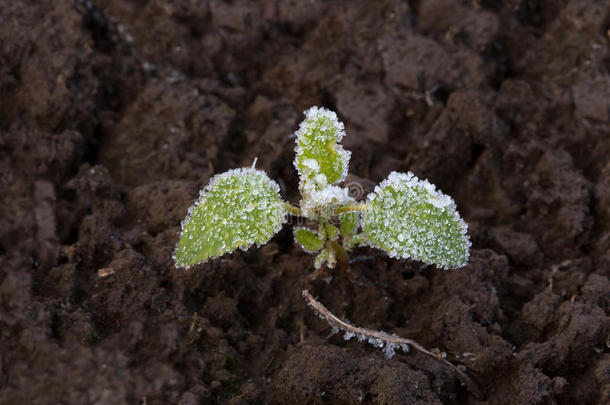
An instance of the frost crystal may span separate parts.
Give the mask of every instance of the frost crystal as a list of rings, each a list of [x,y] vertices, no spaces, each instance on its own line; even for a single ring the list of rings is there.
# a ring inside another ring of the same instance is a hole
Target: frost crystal
[[[402,173],[392,172],[367,198],[367,204],[361,218],[362,228],[370,245],[385,250],[391,257],[412,258],[447,269],[465,266],[468,260],[470,243],[467,233],[467,225],[458,214],[454,201],[448,196],[439,191],[426,180],[420,180],[411,173]]]
[[[388,359],[393,357],[395,355],[395,351],[399,346],[396,344],[392,343],[388,343],[383,350],[384,354]]]
[[[344,126],[337,118],[336,113],[324,108],[312,107],[305,112],[305,117],[295,135],[297,144],[295,150],[296,154],[294,163],[302,183],[311,183],[316,190],[343,180],[346,176],[351,152],[344,150],[339,143],[345,135]]]
[[[331,210],[335,207],[356,201],[349,195],[348,189],[337,186],[327,186],[320,190],[308,190],[304,193],[304,197],[301,201],[301,208],[303,215],[309,218],[317,219],[318,215],[328,216],[332,214],[332,212],[323,212],[328,209]]]
[[[198,200],[188,211],[188,215],[182,223],[181,235],[174,254],[174,261],[177,267],[187,268],[191,266],[233,251],[238,248],[246,249],[253,244],[261,245],[269,241],[272,236],[279,231],[286,218],[286,211],[279,193],[279,187],[277,183],[269,179],[265,172],[251,168],[243,168],[233,170],[214,176],[201,192]]]

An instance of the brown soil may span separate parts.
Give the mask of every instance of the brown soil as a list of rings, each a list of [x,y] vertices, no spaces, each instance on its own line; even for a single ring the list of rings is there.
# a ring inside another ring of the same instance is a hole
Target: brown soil
[[[369,1],[21,0],[0,3],[0,404],[407,404],[610,404],[610,2],[598,0],[457,0]],[[375,250],[362,248],[352,253],[349,271],[329,279],[311,278],[312,258],[293,245],[289,226],[263,248],[232,254],[186,271],[174,269],[171,256],[186,209],[212,174],[251,164],[253,159],[281,184],[286,199],[298,201],[293,163],[294,132],[306,107],[320,104],[336,110],[347,128],[346,147],[354,152],[350,171],[368,188],[394,170],[410,170],[452,195],[469,226],[474,248],[467,268],[448,272],[407,260],[396,261]],[[386,360],[381,351],[356,341],[346,342],[308,309],[300,294],[306,288],[335,313],[361,326],[395,333],[447,353],[447,359],[461,366],[482,391],[478,399],[444,364],[414,351]]]

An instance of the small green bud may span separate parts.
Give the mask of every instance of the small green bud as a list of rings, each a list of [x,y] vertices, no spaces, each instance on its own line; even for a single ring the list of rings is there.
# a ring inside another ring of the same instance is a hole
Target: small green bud
[[[319,251],[324,245],[324,241],[319,238],[316,232],[306,228],[300,227],[294,229],[294,233],[295,241],[308,253],[313,253]]]
[[[352,234],[356,232],[359,224],[359,212],[349,212],[339,215],[340,223],[340,231],[342,236],[345,237]]]
[[[327,222],[324,226],[325,232],[329,240],[334,241],[338,239],[339,235],[339,229],[335,226]]]

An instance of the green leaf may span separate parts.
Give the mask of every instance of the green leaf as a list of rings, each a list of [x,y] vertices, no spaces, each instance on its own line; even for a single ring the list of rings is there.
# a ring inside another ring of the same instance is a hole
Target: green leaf
[[[182,232],[174,254],[175,266],[186,268],[233,251],[238,248],[245,250],[253,244],[261,245],[269,241],[272,236],[279,231],[286,218],[286,209],[279,193],[279,186],[267,176],[265,172],[251,168],[231,170],[213,177],[207,187],[200,192],[200,196],[196,203],[189,209],[187,218],[182,222]]]
[[[339,122],[335,113],[324,108],[312,107],[305,112],[305,120],[301,122],[300,126],[296,133],[296,155],[294,163],[302,183],[314,184],[316,190],[343,180],[346,176],[351,152],[344,150],[339,143],[345,134],[343,123]]]
[[[334,241],[338,239],[339,233],[339,229],[335,226],[329,223],[324,224],[325,233],[326,235],[329,240]]]
[[[367,197],[368,201],[362,213],[362,225],[363,231],[370,245],[384,250],[392,257],[411,258],[446,268],[457,268],[465,265],[468,260],[470,243],[467,233],[467,225],[458,214],[453,200],[439,191],[426,180],[420,180],[411,173],[401,173],[393,172]]]
[[[359,219],[359,212],[350,212],[344,213],[339,215],[340,223],[340,231],[342,236],[345,237],[354,233],[355,233],[358,227]]]
[[[306,252],[311,253],[317,252],[319,250],[323,247],[324,243],[318,236],[316,232],[311,231],[310,229],[300,227],[294,229],[293,233],[294,233],[295,240]]]

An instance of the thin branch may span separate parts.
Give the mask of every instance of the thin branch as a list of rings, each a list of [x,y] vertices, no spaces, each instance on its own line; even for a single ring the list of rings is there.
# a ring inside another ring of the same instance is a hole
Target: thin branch
[[[408,345],[412,346],[419,351],[444,363],[456,372],[461,380],[473,393],[479,399],[481,396],[480,392],[474,382],[462,371],[444,358],[444,354],[442,354],[438,351],[429,351],[415,341],[411,339],[404,338],[381,331],[377,331],[359,327],[352,325],[336,316],[332,313],[322,304],[314,298],[307,290],[303,290],[302,295],[305,299],[307,303],[320,317],[328,322],[335,332],[341,330],[345,332],[344,338],[348,340],[355,336],[361,341],[365,340],[377,347],[381,348],[385,345],[384,352],[389,359],[394,355],[397,348],[401,348],[404,351],[408,351]]]

